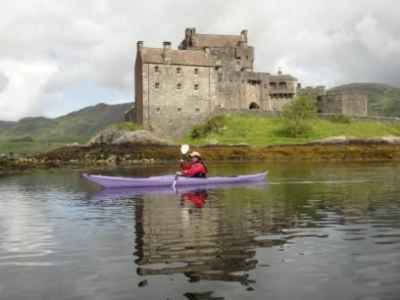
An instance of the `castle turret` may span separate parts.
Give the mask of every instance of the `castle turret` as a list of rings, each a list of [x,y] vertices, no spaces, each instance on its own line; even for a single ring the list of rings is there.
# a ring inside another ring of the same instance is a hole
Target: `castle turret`
[[[242,30],[240,34],[241,38],[241,42],[246,43],[248,42],[248,36],[247,38],[248,32],[249,31],[245,29],[243,30]]]
[[[163,47],[162,58],[163,56],[164,61],[167,61],[168,59],[168,51],[171,50],[171,42],[169,41],[164,41],[162,45]]]
[[[137,51],[139,51],[143,48],[144,42],[142,41],[137,41]]]
[[[163,45],[163,49],[164,51],[172,49],[171,48],[171,42],[169,41],[164,41],[162,45]]]

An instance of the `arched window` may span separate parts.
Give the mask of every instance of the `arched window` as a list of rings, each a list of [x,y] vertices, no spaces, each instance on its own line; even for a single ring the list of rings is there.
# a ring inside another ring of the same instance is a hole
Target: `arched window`
[[[249,107],[250,110],[255,110],[260,109],[260,107],[257,103],[253,102],[252,102]]]

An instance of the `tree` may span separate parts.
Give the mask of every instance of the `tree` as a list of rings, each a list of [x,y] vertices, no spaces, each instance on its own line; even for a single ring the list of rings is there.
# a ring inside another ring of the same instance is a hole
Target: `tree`
[[[315,119],[317,115],[317,110],[315,101],[313,98],[306,96],[298,96],[291,102],[287,104],[283,107],[282,114],[283,124],[282,133],[287,136],[291,137],[295,137],[304,136],[308,134],[313,130],[310,124],[310,120]]]

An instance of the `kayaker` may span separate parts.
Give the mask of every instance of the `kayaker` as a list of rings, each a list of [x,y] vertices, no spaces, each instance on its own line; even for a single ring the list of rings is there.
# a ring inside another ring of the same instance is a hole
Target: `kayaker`
[[[192,161],[188,162],[181,161],[181,171],[176,173],[178,176],[193,177],[203,178],[207,177],[208,173],[207,167],[203,161],[199,152],[193,151],[195,152],[190,153],[189,156],[191,160]]]

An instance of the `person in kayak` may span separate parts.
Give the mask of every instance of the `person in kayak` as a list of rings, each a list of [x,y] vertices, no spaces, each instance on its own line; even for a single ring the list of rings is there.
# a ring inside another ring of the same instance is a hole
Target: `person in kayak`
[[[207,167],[203,161],[199,152],[193,151],[195,152],[190,153],[189,155],[192,161],[188,162],[181,161],[181,171],[177,172],[177,175],[180,176],[190,177],[205,178],[207,177],[208,173]]]

